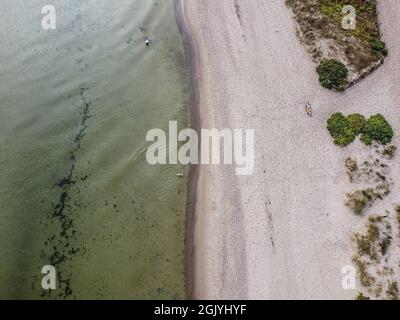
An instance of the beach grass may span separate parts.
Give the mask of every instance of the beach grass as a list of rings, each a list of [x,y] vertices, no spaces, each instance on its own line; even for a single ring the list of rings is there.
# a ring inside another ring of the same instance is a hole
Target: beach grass
[[[287,5],[291,7],[299,27],[298,34],[301,40],[306,46],[314,61],[319,64],[327,59],[334,59],[343,63],[349,70],[349,78],[347,84],[339,86],[340,90],[345,89],[355,82],[374,70],[383,62],[388,53],[385,43],[381,40],[380,23],[379,25],[377,4],[376,0],[286,0]],[[355,10],[355,23],[354,28],[343,28],[343,22],[349,12],[343,9],[350,4]],[[332,86],[327,89],[336,89]]]

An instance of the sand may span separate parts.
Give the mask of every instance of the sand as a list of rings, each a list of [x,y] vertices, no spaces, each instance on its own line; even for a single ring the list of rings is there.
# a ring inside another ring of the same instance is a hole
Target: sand
[[[350,264],[354,249],[350,236],[366,221],[353,215],[344,204],[344,194],[351,190],[344,168],[344,158],[364,148],[357,142],[345,149],[334,146],[326,128],[326,120],[332,112],[340,111],[344,113],[361,112],[367,116],[377,112],[384,114],[392,123],[396,132],[395,144],[399,145],[400,119],[400,74],[399,70],[400,44],[396,38],[400,31],[400,26],[397,21],[400,14],[400,2],[396,0],[380,1],[380,7],[383,36],[391,52],[383,67],[344,93],[336,93],[323,89],[319,84],[315,70],[315,65],[296,37],[294,21],[283,0],[237,0],[183,0],[183,21],[193,40],[195,79],[198,89],[198,123],[203,128],[246,128],[255,130],[255,170],[252,176],[237,177],[233,166],[199,166],[196,184],[195,214],[192,220],[191,275],[190,296],[196,299],[353,299],[358,292],[343,289],[341,269]],[[391,174],[397,189],[400,181],[400,165],[395,164]],[[305,101],[310,101],[314,109],[314,118],[305,116],[303,108]],[[399,195],[394,191],[385,204],[400,202]]]

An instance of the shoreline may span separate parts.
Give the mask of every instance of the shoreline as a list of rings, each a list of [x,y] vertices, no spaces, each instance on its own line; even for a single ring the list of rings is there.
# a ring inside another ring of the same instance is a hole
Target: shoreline
[[[196,49],[196,43],[192,35],[189,30],[190,29],[184,2],[186,0],[175,0],[175,10],[178,27],[182,35],[185,48],[186,59],[188,59],[188,65],[190,69],[191,79],[191,87],[192,93],[190,111],[191,109],[191,126],[196,132],[200,132],[201,126],[200,103],[200,65],[198,53]],[[188,299],[193,299],[194,283],[194,269],[195,264],[194,247],[195,228],[196,214],[197,196],[199,184],[200,166],[191,164],[189,170],[187,198],[186,213],[186,236],[185,240],[186,254],[186,295]]]

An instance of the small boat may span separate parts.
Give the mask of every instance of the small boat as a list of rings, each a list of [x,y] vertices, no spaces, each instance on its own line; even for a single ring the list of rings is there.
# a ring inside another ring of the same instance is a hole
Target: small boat
[[[177,176],[178,177],[182,177],[185,176],[181,173],[178,173]]]

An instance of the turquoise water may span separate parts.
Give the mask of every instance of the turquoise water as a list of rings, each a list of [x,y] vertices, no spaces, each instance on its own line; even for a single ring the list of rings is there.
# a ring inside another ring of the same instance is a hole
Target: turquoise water
[[[0,89],[0,298],[53,299],[109,298],[132,299],[185,298],[185,213],[187,180],[176,177],[176,173],[187,172],[187,168],[178,166],[150,166],[145,159],[147,131],[154,128],[168,129],[168,121],[177,120],[181,128],[189,124],[190,83],[182,39],[176,24],[173,0],[49,1],[57,10],[57,30],[43,30],[41,26],[43,1],[2,0],[0,63],[1,84]],[[52,264],[57,270],[57,289],[49,292],[41,288],[41,267]],[[153,41],[148,49],[143,43],[146,36]]]

